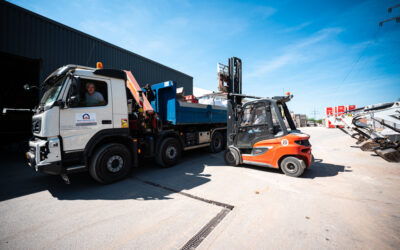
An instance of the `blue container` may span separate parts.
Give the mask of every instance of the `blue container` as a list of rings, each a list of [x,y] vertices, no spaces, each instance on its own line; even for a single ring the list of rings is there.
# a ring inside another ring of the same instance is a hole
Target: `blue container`
[[[190,124],[203,124],[226,123],[227,119],[227,112],[225,107],[183,102],[177,101],[176,96],[176,83],[172,81],[162,82],[151,86],[152,90],[155,92],[156,98],[151,103],[152,107],[158,114],[164,125],[165,124],[181,125]]]

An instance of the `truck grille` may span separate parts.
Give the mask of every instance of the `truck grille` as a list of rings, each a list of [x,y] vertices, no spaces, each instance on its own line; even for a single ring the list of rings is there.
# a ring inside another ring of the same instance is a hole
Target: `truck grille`
[[[40,133],[41,129],[41,118],[33,118],[32,121],[32,133]]]

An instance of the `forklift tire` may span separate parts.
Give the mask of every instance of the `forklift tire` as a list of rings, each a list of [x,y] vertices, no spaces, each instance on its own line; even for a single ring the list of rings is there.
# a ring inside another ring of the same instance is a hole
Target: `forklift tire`
[[[238,166],[240,162],[240,157],[239,153],[236,150],[228,148],[225,151],[224,155],[224,159],[226,164],[232,166]]]
[[[292,156],[290,156],[283,159],[280,164],[280,167],[284,174],[293,177],[297,177],[301,176],[304,172],[306,168],[306,166],[303,160],[297,158]]]
[[[222,151],[224,144],[224,140],[223,135],[219,132],[214,132],[211,140],[210,147],[210,152],[213,153],[217,153],[221,151]]]
[[[95,152],[89,165],[89,172],[93,179],[103,184],[107,184],[115,182],[124,178],[128,175],[131,169],[132,163],[132,157],[130,151],[124,145],[117,143],[113,143],[111,144],[107,144],[101,147]]]
[[[170,137],[165,139],[164,139],[157,153],[156,157],[156,161],[161,167],[166,168],[176,165],[179,161],[181,157],[181,147],[180,143],[176,138]]]

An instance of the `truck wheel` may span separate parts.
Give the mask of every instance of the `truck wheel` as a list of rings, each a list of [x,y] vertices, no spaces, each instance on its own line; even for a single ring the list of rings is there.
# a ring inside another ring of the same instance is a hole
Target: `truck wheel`
[[[177,164],[181,156],[181,146],[179,142],[176,138],[169,137],[169,138],[164,139],[162,143],[161,144],[159,152],[157,152],[156,161],[161,167],[165,168],[170,167]]]
[[[219,132],[214,132],[214,133],[211,140],[210,146],[210,150],[212,153],[216,153],[220,152],[223,148],[224,144],[224,140],[223,135]]]
[[[295,157],[290,156],[288,157],[287,157],[281,161],[280,166],[281,169],[286,175],[294,177],[298,177],[303,174],[304,171],[306,167],[304,161]]]
[[[97,181],[101,183],[106,184],[114,182],[124,178],[128,175],[131,169],[132,162],[131,155],[129,151],[125,146],[121,144],[114,143],[112,144],[107,144],[99,148],[95,153],[90,163],[89,170],[91,176]]]
[[[239,165],[240,161],[239,160],[240,156],[238,152],[237,151],[233,149],[227,148],[225,151],[224,155],[224,159],[226,164],[231,166],[235,166]]]

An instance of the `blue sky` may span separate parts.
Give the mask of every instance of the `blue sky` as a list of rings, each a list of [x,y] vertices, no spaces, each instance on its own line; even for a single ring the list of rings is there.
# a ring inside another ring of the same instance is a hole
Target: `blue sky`
[[[400,8],[394,9],[390,15],[386,9],[400,2],[387,0],[355,1],[293,1],[289,0],[273,1],[194,1],[179,0],[159,1],[111,1],[89,0],[71,1],[32,0],[28,1],[10,1],[16,4],[52,19],[186,73],[194,77],[194,86],[217,91],[216,62],[227,63],[228,58],[232,56],[240,57],[243,62],[243,88],[245,93],[260,96],[269,96],[280,95],[289,90],[295,97],[289,105],[293,111],[311,116],[314,109],[318,112],[317,117],[323,117],[325,107],[330,106],[355,104],[359,106],[383,102],[394,101],[400,98],[400,24],[393,22],[385,23],[380,29],[377,23],[381,20],[400,15]]]

